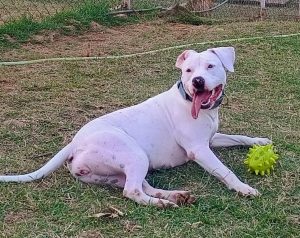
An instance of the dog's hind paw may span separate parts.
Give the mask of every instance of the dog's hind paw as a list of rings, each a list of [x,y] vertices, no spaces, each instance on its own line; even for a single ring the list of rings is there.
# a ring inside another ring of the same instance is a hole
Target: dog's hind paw
[[[180,205],[191,204],[195,202],[196,200],[196,199],[192,194],[191,196],[190,192],[185,192],[187,193],[179,193],[175,195],[175,198],[176,204],[180,206]]]
[[[162,199],[158,199],[158,202],[156,204],[157,207],[165,209],[168,208],[177,208],[178,206],[178,205],[174,203],[167,200]]]

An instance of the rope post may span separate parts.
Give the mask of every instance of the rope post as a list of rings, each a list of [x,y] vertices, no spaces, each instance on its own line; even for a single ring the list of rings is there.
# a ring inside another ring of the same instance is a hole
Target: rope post
[[[260,8],[261,6],[260,11],[260,19],[263,20],[266,18],[267,14],[266,4],[266,0],[260,0]]]
[[[300,20],[300,0],[299,0],[298,9],[298,14],[297,19]]]
[[[123,4],[124,8],[129,9],[127,10],[131,10],[132,9],[131,0],[123,0]]]

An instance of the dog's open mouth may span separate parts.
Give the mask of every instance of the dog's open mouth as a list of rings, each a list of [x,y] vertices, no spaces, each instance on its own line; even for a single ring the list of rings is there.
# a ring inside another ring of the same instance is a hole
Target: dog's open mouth
[[[196,119],[197,119],[200,111],[200,109],[206,109],[210,108],[219,97],[221,95],[222,91],[222,84],[220,84],[212,90],[211,91],[207,90],[201,91],[196,91],[195,89],[193,96],[191,113],[193,118]]]

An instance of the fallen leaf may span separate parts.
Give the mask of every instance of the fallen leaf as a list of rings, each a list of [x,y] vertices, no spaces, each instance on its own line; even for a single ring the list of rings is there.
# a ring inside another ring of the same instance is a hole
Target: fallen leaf
[[[96,213],[98,214],[94,214],[88,217],[100,218],[101,217],[109,217],[113,214],[109,213]]]
[[[138,230],[142,229],[142,226],[138,225],[133,221],[129,221],[128,220],[124,221],[124,227],[127,232],[135,232],[133,231]]]
[[[112,206],[109,206],[109,210],[110,209],[115,212],[120,216],[124,216],[124,213],[118,209]]]
[[[187,222],[187,224],[193,228],[197,228],[198,226],[202,224],[202,222],[200,221],[192,223]]]
[[[123,216],[124,216],[124,212],[123,212],[116,208],[112,206],[110,206],[102,212],[91,215],[88,217],[97,218],[105,217],[112,218],[117,218]]]

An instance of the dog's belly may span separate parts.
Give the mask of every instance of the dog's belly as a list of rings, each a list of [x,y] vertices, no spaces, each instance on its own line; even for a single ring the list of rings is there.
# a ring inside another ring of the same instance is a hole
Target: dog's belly
[[[85,125],[77,134],[74,138],[75,143],[78,144],[95,133],[101,133],[101,131],[112,132],[117,136],[119,132],[124,141],[124,135],[127,135],[129,140],[133,139],[138,147],[142,149],[146,154],[149,160],[149,169],[155,169],[175,167],[184,163],[187,161],[186,152],[179,146],[174,137],[172,128],[164,112],[159,105],[149,100],[139,105],[117,111],[96,119]]]
[[[171,145],[169,144],[165,146],[162,144],[159,146],[162,146],[163,150],[159,149],[155,150],[155,148],[148,154],[150,165],[149,163],[149,168],[150,170],[155,169],[163,169],[175,167],[183,164],[187,162],[189,160],[188,159],[184,150],[177,145]]]

